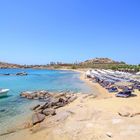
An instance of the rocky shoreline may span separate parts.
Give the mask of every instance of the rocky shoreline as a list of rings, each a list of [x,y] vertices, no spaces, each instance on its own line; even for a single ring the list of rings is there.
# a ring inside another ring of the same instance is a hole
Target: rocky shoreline
[[[136,96],[132,98],[126,98],[128,99],[120,98],[115,98],[114,94],[110,94],[103,88],[98,84],[90,81],[84,77],[84,73],[81,73],[81,80],[84,80],[88,85],[92,87],[93,91],[92,93],[88,94],[65,92],[53,93],[46,91],[30,91],[22,92],[20,96],[28,100],[37,100],[42,101],[31,108],[33,114],[29,122],[24,125],[24,130],[18,129],[23,131],[12,131],[0,137],[11,140],[18,140],[19,138],[22,140],[30,140],[28,139],[36,140],[40,139],[41,140],[49,139],[54,140],[86,140],[84,139],[91,140],[91,139],[98,140],[106,140],[110,139],[115,140],[122,140],[126,139],[133,140],[140,140],[140,111],[139,113],[140,107],[139,103],[140,99],[140,92],[136,89],[135,92]]]
[[[15,128],[11,128],[5,132],[1,133],[0,132],[0,136],[6,136],[10,134],[15,133],[22,130],[26,129],[30,129],[34,131],[34,128],[38,127],[43,121],[52,116],[58,115],[57,114],[57,110],[60,108],[64,107],[77,99],[79,94],[80,94],[68,91],[66,92],[49,92],[45,90],[40,90],[42,91],[25,91],[20,94],[20,97],[29,100],[38,100],[39,102],[34,106],[30,108],[32,112],[32,115],[29,120],[25,120],[25,122],[24,122],[17,127]]]
[[[21,93],[20,95],[22,98],[26,98],[32,100],[42,100],[46,103],[37,104],[36,106],[32,107],[32,111],[34,112],[32,116],[31,126],[35,125],[42,122],[45,118],[47,116],[52,116],[56,115],[56,110],[59,108],[63,107],[68,104],[72,102],[77,99],[77,95],[71,92],[67,93],[69,92],[53,93],[51,93],[47,91],[43,90],[44,91],[26,91]]]

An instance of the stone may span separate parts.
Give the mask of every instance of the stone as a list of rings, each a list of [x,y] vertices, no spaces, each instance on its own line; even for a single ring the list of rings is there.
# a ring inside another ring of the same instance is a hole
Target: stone
[[[51,116],[56,115],[56,113],[55,109],[51,108],[49,108],[44,110],[43,109],[43,114],[47,116],[51,115],[53,115]]]
[[[11,73],[7,73],[3,75],[9,76],[10,74]]]
[[[46,124],[43,122],[41,123],[40,123],[36,125],[34,125],[31,129],[30,127],[30,131],[33,133],[36,133],[46,128]]]
[[[39,104],[31,108],[31,110],[35,110],[41,106]]]
[[[68,101],[69,103],[72,102],[78,98],[77,96],[72,96]]]
[[[134,113],[130,115],[130,117],[134,117],[138,115],[140,115],[140,111],[139,113]]]
[[[33,99],[33,97],[30,93],[28,96],[27,94],[27,99]]]
[[[64,112],[58,113],[55,117],[55,119],[54,117],[55,122],[62,122],[66,120],[71,114],[72,113],[66,111]]]
[[[5,112],[7,110],[5,109],[1,109],[0,112]]]
[[[112,138],[112,133],[111,132],[107,132],[106,135],[111,138]]]
[[[129,117],[130,115],[130,113],[128,112],[121,111],[117,113],[119,114],[119,115],[123,117]]]
[[[20,72],[15,74],[18,76],[24,76],[29,75],[25,72]]]
[[[21,93],[20,96],[24,98],[28,97],[27,96],[27,94],[23,93]]]
[[[32,124],[35,125],[43,121],[44,121],[45,117],[45,115],[40,113],[36,113],[32,115]]]
[[[66,93],[58,93],[60,94],[57,94],[53,97],[57,98],[64,97],[66,96]]]
[[[65,99],[61,97],[60,99],[59,97],[59,102],[65,103],[67,101]]]
[[[36,109],[38,110],[43,110],[49,107],[49,105],[50,104],[46,103],[43,105],[39,105],[41,106]]]
[[[66,105],[66,104],[62,102],[58,102],[54,108],[55,109],[57,109]]]

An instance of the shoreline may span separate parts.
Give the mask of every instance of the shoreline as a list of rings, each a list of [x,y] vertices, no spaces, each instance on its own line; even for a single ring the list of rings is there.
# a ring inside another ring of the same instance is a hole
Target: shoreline
[[[113,93],[109,93],[97,83],[94,83],[85,77],[85,74],[83,70],[72,70],[80,73],[80,79],[86,83],[92,90],[92,93],[88,94],[77,94],[78,98],[73,102],[57,110],[57,115],[55,116],[47,117],[44,122],[40,123],[40,124],[30,128],[13,133],[2,137],[5,140],[18,140],[20,137],[20,140],[49,140],[47,139],[56,140],[86,140],[84,139],[91,140],[107,140],[111,138],[113,140],[122,140],[126,139],[133,140],[140,140],[140,117],[138,114],[140,114],[140,103],[139,105],[140,97],[140,92],[135,90],[136,97],[128,98],[127,99],[121,98],[116,98]],[[133,117],[129,117],[129,114],[137,114],[137,115]],[[119,113],[126,115],[125,117],[120,116]],[[94,95],[96,92],[97,96]],[[72,69],[67,69],[70,70]]]
[[[90,88],[92,93],[90,94],[94,93],[93,94],[95,93],[98,99],[99,98],[111,98],[112,96],[107,90],[102,87],[97,83],[94,83],[89,79],[85,76],[85,72],[89,69],[57,69],[59,70],[63,70],[77,72],[80,74],[79,79],[84,82],[85,82],[86,85]]]

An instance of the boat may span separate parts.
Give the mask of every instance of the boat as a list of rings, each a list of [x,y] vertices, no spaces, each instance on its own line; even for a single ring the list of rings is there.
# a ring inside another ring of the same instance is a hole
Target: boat
[[[0,89],[0,98],[3,97],[7,96],[7,93],[11,90],[7,89]]]

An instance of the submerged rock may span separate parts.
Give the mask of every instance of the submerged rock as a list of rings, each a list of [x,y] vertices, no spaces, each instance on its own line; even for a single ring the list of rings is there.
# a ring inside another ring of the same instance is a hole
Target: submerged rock
[[[24,76],[29,75],[25,72],[20,72],[15,74],[18,76]]]
[[[0,112],[5,112],[7,110],[5,109],[1,109]]]

